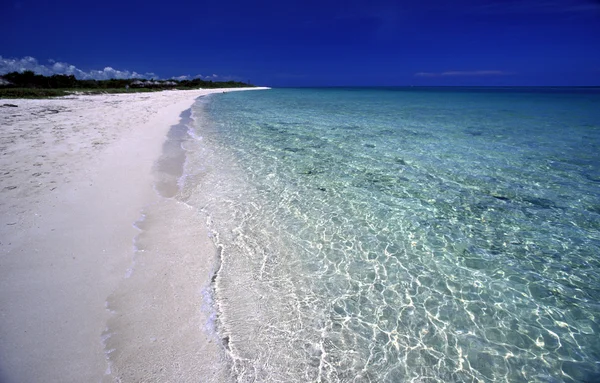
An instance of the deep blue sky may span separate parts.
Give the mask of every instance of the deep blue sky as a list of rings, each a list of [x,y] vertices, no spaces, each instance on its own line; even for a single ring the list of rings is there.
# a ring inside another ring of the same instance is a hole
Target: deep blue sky
[[[182,75],[210,74],[229,75],[261,85],[284,86],[343,85],[600,85],[600,0],[490,0],[334,1],[290,0],[268,1],[216,0],[190,2],[175,0],[157,2],[120,0],[84,1],[0,0],[0,55],[5,58],[33,57],[45,64],[50,59],[71,64],[84,71],[106,67],[143,73],[152,72],[163,78]]]

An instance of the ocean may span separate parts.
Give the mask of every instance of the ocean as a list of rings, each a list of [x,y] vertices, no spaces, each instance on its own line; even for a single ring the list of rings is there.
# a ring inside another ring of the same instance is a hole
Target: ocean
[[[225,348],[234,382],[600,382],[600,89],[589,88],[308,88],[215,94],[196,100],[189,119],[185,166],[178,197],[205,219],[219,251],[212,282],[205,292],[211,317],[204,330],[213,331]]]

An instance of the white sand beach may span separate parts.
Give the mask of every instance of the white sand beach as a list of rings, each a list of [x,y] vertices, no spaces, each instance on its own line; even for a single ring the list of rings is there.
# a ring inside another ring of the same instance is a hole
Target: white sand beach
[[[203,328],[207,323],[206,312],[202,311],[203,289],[208,286],[215,249],[200,218],[189,207],[172,199],[161,197],[154,189],[153,169],[170,127],[178,122],[180,113],[191,106],[198,96],[223,91],[222,89],[82,96],[42,100],[0,100],[0,268],[0,382],[223,381],[226,373],[222,368],[220,347]]]

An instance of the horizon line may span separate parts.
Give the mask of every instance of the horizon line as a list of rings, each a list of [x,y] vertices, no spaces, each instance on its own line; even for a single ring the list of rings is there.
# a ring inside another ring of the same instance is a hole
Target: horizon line
[[[314,85],[276,86],[269,86],[273,88],[600,88],[600,84],[598,85]]]

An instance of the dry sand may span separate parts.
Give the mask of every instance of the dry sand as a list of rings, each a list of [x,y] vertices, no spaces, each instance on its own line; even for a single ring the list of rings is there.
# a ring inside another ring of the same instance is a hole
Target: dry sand
[[[177,124],[181,112],[190,107],[196,97],[223,90],[195,90],[73,97],[47,100],[0,100],[0,105],[11,103],[19,107],[0,107],[0,382],[227,381],[226,360],[220,342],[203,329],[208,321],[203,292],[209,282],[215,249],[199,216],[186,205],[172,198],[162,197],[152,188],[157,174],[153,168],[162,151],[165,138],[171,126]]]

